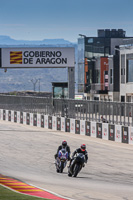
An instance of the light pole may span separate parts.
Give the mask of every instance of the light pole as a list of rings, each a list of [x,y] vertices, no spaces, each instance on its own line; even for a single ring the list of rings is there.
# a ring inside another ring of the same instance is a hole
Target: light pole
[[[38,79],[31,79],[32,84],[33,82],[33,88],[35,92],[36,83],[38,82]]]
[[[38,79],[39,83],[39,94],[40,92],[40,78]]]

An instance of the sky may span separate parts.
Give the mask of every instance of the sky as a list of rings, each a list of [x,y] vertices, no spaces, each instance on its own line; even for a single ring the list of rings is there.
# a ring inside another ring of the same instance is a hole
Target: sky
[[[133,36],[133,0],[69,0],[0,0],[0,35],[5,35],[17,40],[34,40],[53,39],[57,39],[62,38],[71,42],[77,42],[77,37],[78,39],[80,33],[89,37],[92,36],[97,36],[97,29],[124,29],[126,32],[126,36]]]

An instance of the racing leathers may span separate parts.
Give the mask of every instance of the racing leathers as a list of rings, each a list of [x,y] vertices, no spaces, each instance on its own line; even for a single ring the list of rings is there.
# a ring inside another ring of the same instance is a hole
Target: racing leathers
[[[70,147],[68,145],[65,147],[61,145],[60,145],[57,150],[57,153],[55,155],[55,160],[57,158],[58,154],[58,153],[61,149],[65,149],[68,153],[68,162],[70,159],[70,155],[71,151],[70,153]]]
[[[85,156],[85,163],[87,163],[88,159],[88,152],[86,150],[82,151],[81,148],[76,149],[74,152],[73,152],[71,161],[70,162],[70,166],[71,164],[71,163],[75,155],[75,154],[79,153],[83,153]]]

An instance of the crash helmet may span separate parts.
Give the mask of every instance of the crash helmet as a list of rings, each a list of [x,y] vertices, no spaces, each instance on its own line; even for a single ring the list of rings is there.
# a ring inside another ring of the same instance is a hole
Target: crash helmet
[[[86,146],[87,145],[83,144],[81,146],[81,151],[85,151],[86,150]]]
[[[67,145],[67,142],[65,140],[61,142],[63,143],[62,144],[62,145],[64,149]]]

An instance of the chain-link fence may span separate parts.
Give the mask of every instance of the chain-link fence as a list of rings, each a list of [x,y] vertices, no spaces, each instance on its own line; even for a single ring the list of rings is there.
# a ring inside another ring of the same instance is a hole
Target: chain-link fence
[[[133,103],[110,102],[96,101],[79,100],[63,99],[56,99],[40,97],[35,97],[17,96],[13,96],[1,95],[0,98],[0,109],[28,112],[33,113],[38,113],[48,115],[52,115],[60,117],[72,118],[76,119],[92,121],[101,122],[105,122],[115,124],[119,124],[124,125],[133,126]]]

